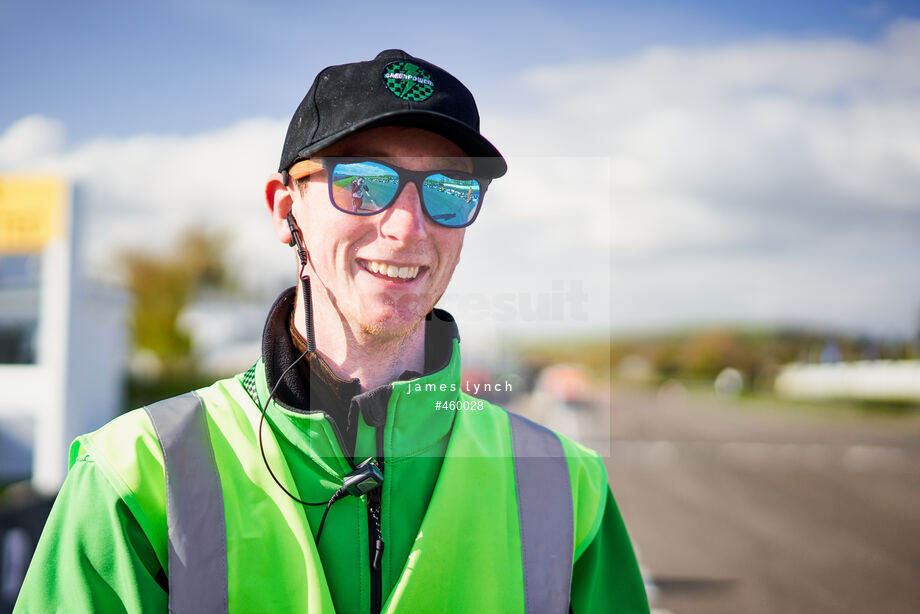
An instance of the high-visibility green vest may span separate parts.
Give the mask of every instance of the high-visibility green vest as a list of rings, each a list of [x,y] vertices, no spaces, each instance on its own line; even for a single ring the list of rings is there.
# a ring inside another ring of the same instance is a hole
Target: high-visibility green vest
[[[595,452],[460,391],[459,343],[455,339],[450,365],[435,374],[389,385],[387,395],[373,394],[364,400],[385,402],[382,442],[386,451],[402,436],[399,416],[411,416],[413,421],[450,420],[450,435],[433,492],[404,564],[384,555],[382,612],[534,612],[566,610],[572,562],[590,543],[603,518],[608,480]],[[71,455],[90,453],[133,513],[169,577],[171,607],[238,612],[287,611],[334,612],[333,601],[314,538],[316,514],[287,496],[267,473],[259,444],[260,405],[269,397],[261,360],[248,376],[222,380],[209,387],[156,406],[127,414],[75,442]],[[301,498],[312,501],[327,500],[353,468],[339,448],[331,423],[320,414],[304,416],[295,433],[283,429],[284,410],[271,402],[261,434],[265,457],[280,481]],[[367,508],[366,497],[346,497],[335,504],[321,539],[344,553],[369,552],[368,524],[359,522]],[[402,457],[385,459],[382,498],[384,538],[397,529],[401,503],[392,496],[412,474],[401,469]],[[355,569],[353,603],[369,611],[370,591],[367,569]],[[296,481],[281,440],[295,438],[303,447],[304,458]],[[374,448],[368,433],[376,433],[362,412],[357,452]],[[254,381],[254,397],[243,385]]]

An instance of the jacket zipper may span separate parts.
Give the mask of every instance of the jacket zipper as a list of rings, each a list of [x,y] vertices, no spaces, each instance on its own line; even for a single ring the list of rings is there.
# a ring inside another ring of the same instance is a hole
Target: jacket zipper
[[[370,610],[372,614],[378,614],[382,606],[382,579],[381,575],[383,544],[380,527],[380,489],[378,488],[368,493],[368,518],[369,554],[371,581],[371,606]]]
[[[382,557],[384,546],[381,528],[381,515],[382,485],[367,494],[369,556],[371,583],[371,614],[379,614],[382,607]],[[383,473],[384,469],[383,440],[383,427],[379,425],[376,429],[376,442],[378,467]]]

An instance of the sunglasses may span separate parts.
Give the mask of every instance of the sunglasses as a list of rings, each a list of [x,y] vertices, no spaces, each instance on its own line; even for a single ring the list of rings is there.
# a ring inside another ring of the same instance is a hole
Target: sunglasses
[[[489,180],[461,171],[445,169],[414,171],[374,159],[352,158],[324,158],[321,163],[315,160],[303,160],[293,165],[289,170],[290,178],[300,179],[323,170],[327,172],[328,187],[330,200],[337,209],[346,213],[365,216],[379,213],[392,205],[406,184],[411,182],[416,186],[424,212],[434,223],[450,228],[462,228],[471,224],[478,215]]]

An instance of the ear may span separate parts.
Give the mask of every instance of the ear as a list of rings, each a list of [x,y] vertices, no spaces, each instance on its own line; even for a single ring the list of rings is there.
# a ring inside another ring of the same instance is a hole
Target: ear
[[[272,219],[273,226],[280,241],[285,244],[290,244],[292,240],[290,230],[286,221],[286,217],[291,211],[293,204],[293,199],[288,189],[284,184],[280,173],[273,173],[268,179],[265,189],[266,203]]]

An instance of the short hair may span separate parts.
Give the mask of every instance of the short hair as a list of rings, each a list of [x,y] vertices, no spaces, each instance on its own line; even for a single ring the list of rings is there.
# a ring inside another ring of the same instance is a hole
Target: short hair
[[[310,182],[310,177],[304,177],[302,178],[293,180],[294,184],[302,198],[304,197],[308,186]]]

